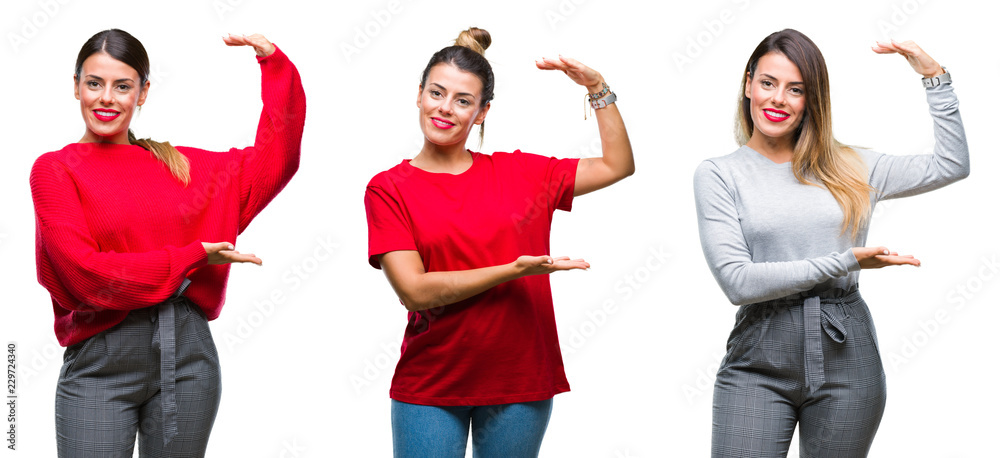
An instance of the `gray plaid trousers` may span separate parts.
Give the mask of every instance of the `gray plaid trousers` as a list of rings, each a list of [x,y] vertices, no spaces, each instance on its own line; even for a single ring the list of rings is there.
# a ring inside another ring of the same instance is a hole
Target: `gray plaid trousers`
[[[185,457],[204,456],[221,397],[221,375],[217,352],[205,317],[198,307],[187,299],[180,296],[153,307],[131,311],[121,323],[88,339],[67,348],[57,387],[55,409],[58,453],[60,457],[131,457],[138,433],[140,457]],[[161,343],[169,343],[169,336],[160,336],[159,322],[164,314],[162,307],[173,307],[175,346],[174,394],[176,401],[176,436],[164,435],[163,400],[161,394]]]
[[[877,345],[877,339],[869,309],[857,291],[834,290],[810,299],[781,299],[741,307],[727,345],[727,353],[720,366],[714,388],[713,407],[712,457],[786,457],[797,422],[799,426],[801,457],[850,458],[866,456],[871,445],[883,414],[886,398],[885,376]]]

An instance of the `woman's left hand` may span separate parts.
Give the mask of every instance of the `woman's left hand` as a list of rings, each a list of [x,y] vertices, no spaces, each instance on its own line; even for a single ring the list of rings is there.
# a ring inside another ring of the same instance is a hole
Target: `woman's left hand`
[[[941,65],[923,51],[917,44],[912,41],[898,42],[892,40],[888,43],[876,41],[876,45],[872,47],[873,51],[880,54],[888,54],[897,53],[905,57],[913,69],[924,77],[929,78],[946,73]]]
[[[580,85],[585,86],[590,93],[595,93],[600,92],[603,88],[602,83],[604,80],[600,73],[573,59],[560,56],[557,58],[544,58],[535,61],[537,68],[544,70],[561,70],[571,79],[576,83]]]
[[[249,36],[243,35],[236,35],[230,34],[226,37],[222,37],[227,46],[252,46],[259,57],[267,57],[275,51],[275,46],[262,35],[258,34],[254,34]]]

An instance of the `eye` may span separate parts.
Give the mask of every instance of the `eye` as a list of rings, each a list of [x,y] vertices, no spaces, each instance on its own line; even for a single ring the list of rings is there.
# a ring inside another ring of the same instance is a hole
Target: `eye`
[[[472,103],[467,100],[468,99],[461,98],[457,100],[457,103],[462,106],[468,106]]]
[[[762,80],[761,85],[765,87],[772,87],[773,85],[771,81],[767,80]]]
[[[86,86],[89,88],[95,89],[100,87],[100,83],[94,80],[90,80],[85,82]]]
[[[116,86],[116,89],[120,92],[128,92],[131,88],[132,87],[127,84],[120,84]]]
[[[441,92],[436,90],[431,89],[429,92],[433,97],[441,97]]]
[[[792,92],[797,95],[802,95],[804,94],[804,90],[800,88],[796,87],[791,89]]]

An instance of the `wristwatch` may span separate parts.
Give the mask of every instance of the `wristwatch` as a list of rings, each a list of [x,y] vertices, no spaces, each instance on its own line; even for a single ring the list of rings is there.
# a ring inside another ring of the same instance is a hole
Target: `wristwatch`
[[[949,72],[946,67],[942,67],[945,73],[934,77],[926,78],[922,78],[922,83],[925,88],[933,88],[938,86],[944,83],[950,83],[952,80]]]
[[[590,102],[592,109],[596,110],[607,106],[616,102],[617,98],[615,92],[610,92],[609,94],[601,98],[595,100],[591,100]]]

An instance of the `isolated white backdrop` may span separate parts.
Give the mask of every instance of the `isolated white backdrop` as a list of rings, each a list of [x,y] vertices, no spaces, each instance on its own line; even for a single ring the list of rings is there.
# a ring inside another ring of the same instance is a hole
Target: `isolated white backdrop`
[[[343,2],[228,0],[143,3],[38,0],[4,4],[1,53],[5,109],[0,110],[5,163],[0,169],[0,277],[6,298],[0,312],[0,341],[19,344],[18,451],[9,456],[54,456],[53,398],[62,352],[53,335],[50,296],[35,282],[33,214],[27,176],[36,156],[80,139],[84,129],[70,86],[78,47],[93,33],[112,26],[128,30],[146,44],[154,71],[150,99],[133,125],[139,135],[214,150],[251,144],[259,113],[259,70],[249,49],[224,47],[221,34],[260,32],[279,45],[300,69],[309,105],[299,173],[239,240],[236,246],[264,258],[264,267],[233,266],[225,311],[212,325],[223,367],[224,395],[209,447],[209,456],[390,456],[388,388],[406,316],[382,274],[367,265],[363,191],[370,176],[416,154],[421,140],[414,105],[419,74],[430,55],[471,24],[488,29],[495,40],[488,52],[498,83],[482,151],[523,151],[563,157],[599,155],[595,120],[582,120],[584,90],[560,74],[535,70],[533,59],[562,52],[598,69],[618,95],[636,156],[637,173],[617,186],[577,199],[572,214],[559,213],[553,225],[552,254],[587,258],[593,269],[552,275],[553,293],[571,393],[558,395],[541,456],[647,457],[708,455],[710,441],[711,386],[735,313],[711,277],[699,245],[690,183],[698,161],[734,151],[730,125],[743,64],[757,43],[769,33],[790,26],[807,34],[822,48],[831,72],[836,135],[843,141],[894,154],[929,152],[934,142],[920,79],[899,56],[878,56],[868,49],[876,38],[914,39],[953,73],[973,157],[971,178],[933,194],[892,202],[878,209],[868,242],[918,256],[924,266],[863,272],[860,283],[877,323],[890,398],[871,456],[980,456],[994,446],[996,399],[988,375],[998,313],[995,153],[989,138],[996,124],[998,62],[991,53],[995,12],[972,2],[897,0],[809,3],[744,0],[703,2],[638,2],[575,0],[440,3],[423,0]]]

